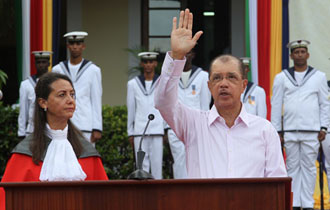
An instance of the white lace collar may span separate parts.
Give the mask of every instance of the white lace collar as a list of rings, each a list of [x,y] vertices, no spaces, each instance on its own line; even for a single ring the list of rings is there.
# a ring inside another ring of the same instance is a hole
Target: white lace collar
[[[48,124],[46,124],[46,135],[51,139],[52,139],[48,147],[47,152],[44,159],[39,179],[42,181],[74,181],[85,180],[86,176],[79,163],[72,147],[70,143],[67,138],[68,129],[68,125],[62,130],[54,130],[50,128]]]

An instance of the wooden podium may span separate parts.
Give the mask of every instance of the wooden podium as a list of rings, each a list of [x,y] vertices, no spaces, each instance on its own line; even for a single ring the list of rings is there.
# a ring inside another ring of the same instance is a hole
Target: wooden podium
[[[237,179],[198,179],[176,180],[151,180],[141,181],[125,180],[103,181],[65,182],[40,182],[0,183],[0,187],[4,187],[6,192],[6,210],[46,210],[50,209],[55,210],[104,210],[106,209],[117,210],[212,210],[287,210],[291,209],[290,205],[291,185],[291,178],[241,178]]]

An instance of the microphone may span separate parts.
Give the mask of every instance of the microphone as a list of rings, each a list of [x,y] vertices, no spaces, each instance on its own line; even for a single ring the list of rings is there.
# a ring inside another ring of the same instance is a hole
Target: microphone
[[[154,177],[149,173],[143,170],[142,166],[145,155],[145,153],[142,149],[142,142],[145,135],[145,133],[149,125],[150,121],[151,121],[154,119],[154,115],[153,114],[149,114],[148,116],[148,120],[141,138],[140,141],[138,150],[137,154],[137,158],[136,162],[137,166],[137,170],[136,170],[129,175],[128,178],[129,179],[145,180],[146,179],[154,179]]]

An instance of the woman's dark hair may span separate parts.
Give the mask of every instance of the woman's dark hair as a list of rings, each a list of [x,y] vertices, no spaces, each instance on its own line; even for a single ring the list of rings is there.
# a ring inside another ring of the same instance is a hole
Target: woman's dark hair
[[[47,119],[46,115],[46,111],[39,106],[38,99],[41,98],[47,100],[49,95],[53,89],[52,89],[51,85],[56,81],[60,79],[68,81],[71,85],[73,87],[72,81],[65,75],[62,74],[49,72],[40,77],[35,88],[36,97],[35,101],[34,120],[34,130],[32,135],[32,139],[30,147],[32,154],[32,159],[34,163],[38,165],[46,150],[46,138],[47,138],[45,134]],[[80,140],[83,137],[80,131],[72,124],[70,120],[68,120],[68,139],[72,146],[75,153],[78,158],[82,151],[82,146]]]

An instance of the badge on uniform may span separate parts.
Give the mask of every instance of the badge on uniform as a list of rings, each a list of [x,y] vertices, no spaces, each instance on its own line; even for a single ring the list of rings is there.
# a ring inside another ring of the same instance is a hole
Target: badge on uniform
[[[195,95],[196,93],[196,85],[192,85],[192,95]]]
[[[249,104],[254,105],[255,105],[255,96],[249,96],[248,98]]]

